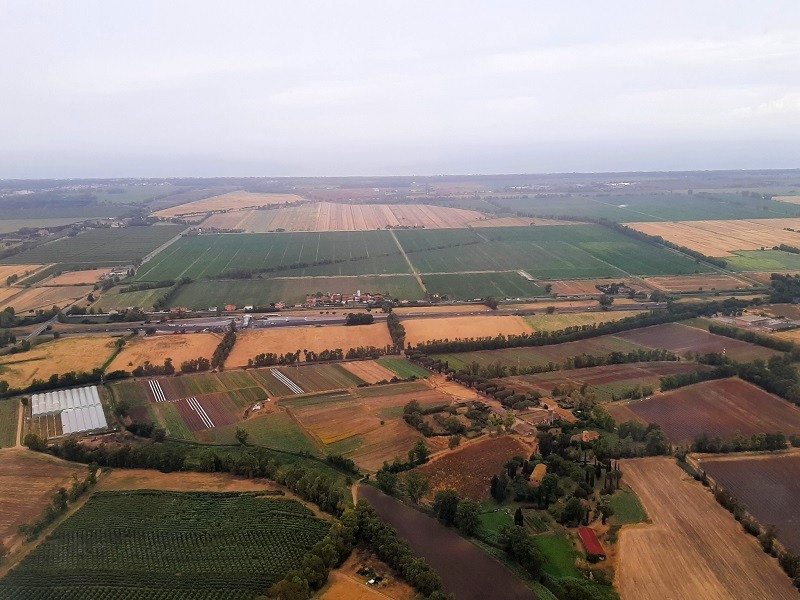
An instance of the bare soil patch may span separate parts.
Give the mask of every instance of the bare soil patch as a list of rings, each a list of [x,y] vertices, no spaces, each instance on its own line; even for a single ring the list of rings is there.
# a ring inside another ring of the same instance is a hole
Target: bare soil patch
[[[620,535],[619,558],[616,586],[623,600],[661,600],[668,598],[703,600],[728,600],[735,598],[754,600],[789,600],[797,597],[797,592],[776,561],[762,552],[755,538],[746,534],[732,516],[714,500],[713,495],[681,470],[672,457],[622,460],[621,469],[624,479],[636,493],[652,521],[652,525],[623,528]]]
[[[87,296],[94,288],[90,285],[70,285],[72,286],[50,287],[41,286],[20,290],[18,294],[5,298],[0,304],[0,310],[10,306],[19,313],[41,309],[49,309],[56,305],[63,308]]]
[[[660,290],[670,292],[684,292],[699,291],[703,290],[708,291],[728,291],[751,288],[750,284],[730,275],[718,274],[710,274],[706,275],[671,276],[659,277],[651,277],[645,278],[646,282],[653,287]]]
[[[392,343],[385,323],[374,323],[370,325],[356,326],[333,326],[311,327],[281,328],[269,330],[249,330],[238,334],[237,341],[226,363],[228,367],[246,366],[248,360],[261,353],[270,352],[281,354],[303,350],[318,352],[323,350],[341,348],[346,353],[348,349],[361,346],[383,347]]]
[[[329,582],[323,590],[320,596],[321,600],[377,600],[388,598],[395,600],[412,600],[416,597],[415,592],[410,586],[387,565],[378,559],[370,552],[362,548],[356,548],[346,560],[342,566],[330,573]],[[367,578],[357,573],[362,568],[369,568],[384,579],[378,584],[371,587],[366,584]]]
[[[303,201],[302,197],[292,194],[253,193],[248,192],[238,191],[191,202],[162,210],[153,214],[165,218],[218,211],[241,210],[251,208],[257,208],[272,205],[279,205]]]
[[[450,339],[448,340],[487,337],[495,337],[500,334],[506,335],[513,334],[530,333],[532,329],[525,319],[517,316],[501,315],[494,316],[486,315],[479,316],[449,317],[430,319],[410,319],[402,321],[406,331],[406,341],[413,346],[426,341],[441,339]]]
[[[44,285],[51,286],[76,285],[92,285],[99,281],[101,277],[109,273],[109,269],[105,268],[103,269],[95,269],[76,271],[64,273],[46,281]]]
[[[129,371],[149,361],[153,364],[162,364],[166,358],[171,358],[174,366],[179,369],[182,362],[200,357],[211,358],[213,353],[221,338],[219,335],[210,333],[194,333],[190,334],[177,334],[157,335],[146,337],[140,337],[130,340],[108,368],[109,371],[120,369]]]
[[[115,469],[100,479],[96,489],[100,491],[111,491],[145,489],[175,491],[216,491],[220,492],[235,491],[254,491],[277,490],[282,488],[268,479],[249,479],[221,473],[203,473],[185,472],[163,473],[156,470],[134,469]]]
[[[341,366],[366,382],[372,384],[385,380],[389,381],[397,375],[392,371],[384,367],[376,361],[372,360],[366,361],[354,361],[341,363]]]

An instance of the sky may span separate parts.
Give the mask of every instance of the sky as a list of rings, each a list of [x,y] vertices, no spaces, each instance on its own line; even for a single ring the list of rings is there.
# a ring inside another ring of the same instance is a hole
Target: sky
[[[225,176],[410,175],[781,168],[800,168],[800,3],[796,0],[612,1],[487,1],[453,0],[269,1],[83,0],[51,2],[0,0],[0,178]]]

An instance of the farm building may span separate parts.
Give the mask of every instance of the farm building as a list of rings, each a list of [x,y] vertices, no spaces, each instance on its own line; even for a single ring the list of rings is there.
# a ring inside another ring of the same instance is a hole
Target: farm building
[[[64,434],[98,430],[107,428],[107,423],[96,385],[82,388],[60,390],[35,394],[31,395],[31,405],[32,417],[55,415],[60,416]]]
[[[586,550],[588,555],[592,555],[597,556],[600,560],[604,560],[606,557],[605,552],[594,530],[589,527],[584,526],[579,528],[578,529],[578,534]]]
[[[580,442],[587,443],[598,440],[600,436],[599,432],[595,431],[590,431],[584,430],[582,433],[571,436],[570,440],[573,442]]]
[[[541,463],[536,465],[530,477],[531,482],[538,485],[542,480],[547,473],[547,466],[543,463]]]

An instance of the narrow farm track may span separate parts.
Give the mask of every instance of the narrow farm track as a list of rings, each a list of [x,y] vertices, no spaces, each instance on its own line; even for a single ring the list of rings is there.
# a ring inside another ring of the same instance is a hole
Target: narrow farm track
[[[621,460],[622,479],[636,492],[653,524],[623,528],[620,535],[618,568],[615,583],[623,600],[796,600],[797,592],[776,561],[762,551],[756,539],[746,534],[731,514],[718,504],[710,492],[680,469],[672,457]]]
[[[396,235],[393,229],[388,229],[396,245],[409,267],[418,284],[422,290],[424,294],[427,294],[427,290],[418,271],[409,258]]]

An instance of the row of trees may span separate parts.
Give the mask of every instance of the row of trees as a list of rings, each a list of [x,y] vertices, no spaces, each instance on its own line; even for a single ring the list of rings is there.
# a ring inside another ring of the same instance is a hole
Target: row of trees
[[[368,325],[374,323],[374,316],[370,313],[348,313],[345,320],[345,325],[349,326],[362,325]]]
[[[188,360],[181,363],[180,370],[183,373],[192,373],[209,371],[211,367],[211,362],[209,359],[202,357]]]
[[[211,361],[212,368],[221,370],[224,368],[224,364],[235,344],[236,340],[236,332],[232,323],[229,331],[227,331],[218,345],[215,349]]]
[[[405,347],[405,341],[406,331],[398,316],[392,312],[387,317],[386,321],[390,336],[395,346],[401,349]]]
[[[788,352],[794,349],[794,344],[791,340],[781,339],[751,331],[744,330],[734,327],[713,323],[709,325],[709,332],[715,334],[743,341],[781,351]]]

